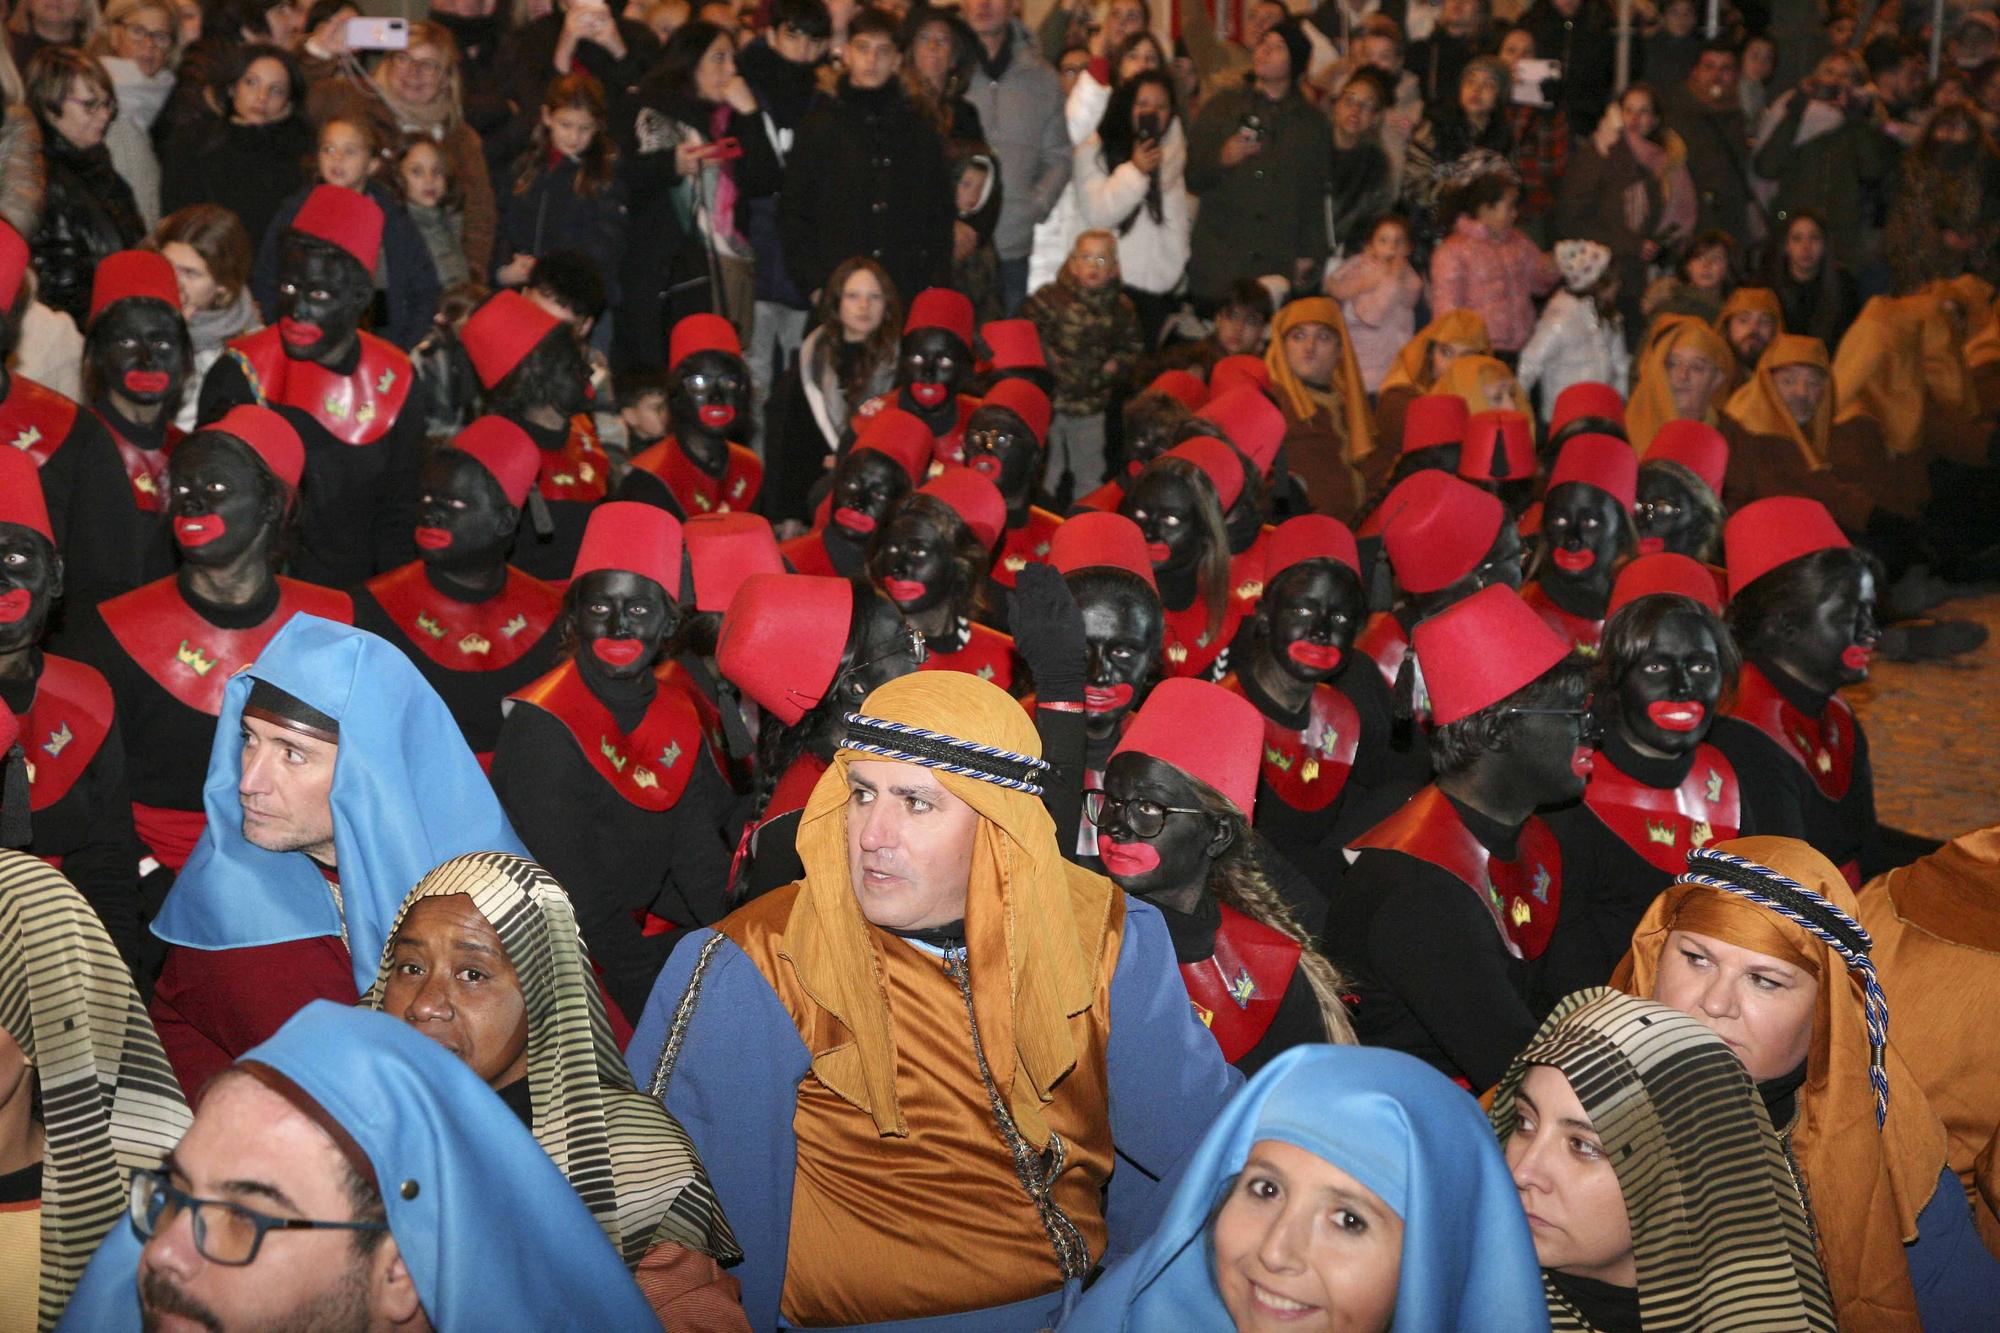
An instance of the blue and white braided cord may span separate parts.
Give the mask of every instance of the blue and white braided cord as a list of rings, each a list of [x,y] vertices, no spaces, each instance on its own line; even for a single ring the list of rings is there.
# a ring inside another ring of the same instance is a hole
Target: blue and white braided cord
[[[1687,871],[1678,876],[1678,882],[1697,884],[1741,896],[1797,924],[1832,949],[1852,972],[1860,974],[1864,988],[1864,1012],[1871,1050],[1869,1074],[1875,1097],[1878,1128],[1885,1122],[1889,1092],[1885,1061],[1888,1015],[1887,1001],[1878,981],[1875,965],[1867,952],[1856,953],[1830,930],[1774,898],[1765,896],[1734,880],[1702,873],[1700,866],[1705,861],[1729,866],[1758,878],[1767,879],[1806,899],[1863,942],[1864,949],[1872,949],[1872,939],[1864,927],[1835,904],[1802,885],[1768,867],[1733,854],[1703,848],[1689,853]]]
[[[1039,772],[1047,771],[1050,767],[1046,760],[910,725],[859,713],[849,713],[843,719],[851,725],[862,725],[925,740],[966,752],[970,756],[988,757]],[[1044,795],[1044,788],[1036,783],[1004,776],[978,767],[961,765],[871,742],[857,740],[851,734],[841,739],[840,748],[871,754],[904,762],[909,762],[1039,796]]]

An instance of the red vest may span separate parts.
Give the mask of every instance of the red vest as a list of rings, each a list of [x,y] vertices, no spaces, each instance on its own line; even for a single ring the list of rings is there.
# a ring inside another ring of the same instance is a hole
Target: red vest
[[[33,458],[38,468],[44,466],[69,436],[80,409],[74,401],[59,393],[21,375],[10,376],[9,390],[4,400],[0,400],[0,444],[20,450]]]
[[[1198,594],[1189,606],[1179,611],[1164,610],[1165,631],[1162,658],[1163,675],[1169,677],[1200,677],[1226,651],[1240,624],[1242,613],[1233,595],[1227,602],[1223,622],[1219,630],[1212,636],[1207,633],[1208,604],[1205,597]]]
[[[134,508],[146,513],[163,512],[166,505],[166,476],[168,460],[173,449],[186,434],[171,423],[166,428],[162,447],[152,450],[144,449],[125,439],[108,413],[93,411],[117,447],[132,489]]]
[[[955,670],[975,675],[1005,689],[1010,689],[1014,675],[1013,641],[1011,637],[982,624],[972,623],[969,627],[969,636],[964,646],[953,652],[932,651],[920,669],[925,670]]]
[[[490,672],[511,666],[535,647],[554,623],[561,610],[562,596],[543,582],[510,567],[501,593],[480,603],[465,603],[447,597],[432,586],[419,560],[372,579],[365,585],[390,619],[426,657],[449,671]]]
[[[1735,837],[1740,826],[1740,789],[1735,771],[1721,751],[1709,743],[1700,744],[1687,776],[1677,788],[1663,789],[1646,785],[1601,757],[1589,779],[1585,800],[1591,811],[1626,844],[1654,867],[1673,875],[1686,869],[1688,852]]]
[[[306,413],[334,438],[348,445],[373,445],[393,427],[410,393],[414,373],[406,356],[392,344],[367,332],[359,333],[360,355],[356,369],[348,375],[338,374],[315,362],[287,357],[278,329],[274,326],[229,341],[227,351],[239,364],[259,405],[290,406]]]
[[[1044,562],[1048,555],[1051,539],[1063,521],[1061,517],[1039,507],[1031,506],[1024,524],[1019,529],[1009,529],[1004,533],[998,558],[991,571],[992,580],[1004,587],[1012,588],[1020,571],[1030,563]]]
[[[732,442],[728,444],[724,472],[720,478],[709,475],[692,461],[671,435],[632,459],[631,467],[650,474],[664,484],[688,517],[720,512],[749,512],[761,489],[763,464],[752,451]]]
[[[31,811],[42,811],[66,796],[100,749],[115,716],[114,697],[107,682],[92,666],[66,658],[45,654],[36,693],[25,715],[19,715],[20,741],[27,763]]]
[[[1195,1013],[1217,1041],[1227,1062],[1234,1064],[1256,1047],[1270,1028],[1299,963],[1303,949],[1295,940],[1225,905],[1220,905],[1221,918],[1211,958],[1179,967]]]
[[[1560,608],[1549,599],[1539,582],[1528,583],[1521,590],[1521,596],[1536,612],[1542,620],[1566,639],[1585,656],[1595,657],[1598,652],[1604,622],[1574,615]]]
[[[1324,809],[1338,799],[1351,773],[1361,729],[1357,708],[1345,694],[1326,684],[1316,684],[1311,695],[1307,727],[1301,732],[1281,720],[1265,716],[1261,778],[1282,801],[1293,809],[1310,812]],[[1248,699],[1238,677],[1232,673],[1221,682],[1222,687]]]
[[[601,446],[594,420],[587,412],[571,417],[569,434],[560,450],[538,450],[540,456],[537,489],[545,500],[589,504],[601,499],[608,493],[610,464],[608,456]]]
[[[1254,613],[1264,591],[1270,537],[1274,530],[1268,523],[1262,528],[1250,547],[1231,558],[1229,580],[1232,608],[1239,616],[1248,617]]]
[[[625,734],[607,707],[592,693],[571,661],[509,698],[539,708],[565,725],[592,768],[628,803],[651,812],[664,812],[677,804],[704,749],[698,715],[682,690],[659,688],[636,730]]]
[[[1831,697],[1823,714],[1814,719],[1792,706],[1758,668],[1746,662],[1742,670],[1737,696],[1727,713],[1756,727],[1801,765],[1827,800],[1838,802],[1846,796],[1852,775],[1858,729],[1850,706],[1837,695]]]
[[[231,676],[252,663],[272,637],[296,614],[307,613],[344,624],[352,624],[352,603],[347,594],[279,576],[279,607],[260,624],[244,629],[223,629],[205,620],[181,597],[175,576],[164,577],[102,604],[99,609],[108,629],[135,664],[178,701],[210,716],[219,716],[225,687]]]
[[[1431,785],[1410,799],[1400,810],[1351,845],[1355,848],[1378,848],[1401,852],[1444,869],[1472,889],[1489,912],[1510,954],[1533,961],[1545,949],[1559,913],[1561,894],[1561,856],[1555,836],[1539,818],[1530,816],[1520,831],[1515,860],[1498,860],[1475,838],[1441,790]]]

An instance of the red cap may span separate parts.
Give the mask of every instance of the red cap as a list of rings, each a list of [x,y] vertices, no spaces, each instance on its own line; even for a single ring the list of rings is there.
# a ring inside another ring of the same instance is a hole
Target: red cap
[[[1427,470],[1408,477],[1391,491],[1382,504],[1388,515],[1383,530],[1383,545],[1398,585],[1406,591],[1421,594],[1440,590],[1471,574],[1491,550],[1506,518],[1506,509],[1495,496],[1443,471]]]
[[[1160,682],[1133,716],[1113,754],[1137,752],[1159,760],[1209,785],[1231,801],[1246,819],[1252,818],[1263,751],[1264,717],[1246,698],[1212,683],[1189,678],[1171,678]]]
[[[464,322],[459,336],[483,387],[490,390],[518,366],[561,321],[556,316],[514,290],[502,290],[487,300]]]
[[[273,473],[291,487],[296,488],[302,476],[305,457],[303,446],[293,426],[275,410],[251,404],[244,404],[232,408],[219,419],[199,429],[229,435],[250,447]]]
[[[928,427],[911,413],[892,407],[881,410],[868,420],[859,433],[854,446],[855,450],[870,449],[883,453],[892,459],[907,473],[913,484],[927,475],[934,448],[934,439]]]
[[[1572,437],[1563,446],[1548,480],[1548,492],[1563,484],[1575,482],[1591,485],[1615,497],[1629,517],[1636,501],[1637,459],[1630,445],[1611,436],[1584,432]]]
[[[991,549],[1006,527],[1006,503],[996,485],[982,474],[965,467],[951,467],[919,488],[918,493],[932,496],[946,504],[966,523],[984,547]]]
[[[980,406],[997,406],[1013,411],[1028,427],[1034,435],[1038,445],[1045,445],[1051,420],[1051,405],[1045,392],[1034,384],[1022,378],[1008,378],[995,383],[980,402]]]
[[[1416,624],[1412,640],[1430,698],[1434,726],[1444,726],[1484,709],[1522,689],[1565,659],[1572,649],[1569,641],[1550,627],[1514,590],[1495,584]]]
[[[1723,597],[1717,576],[1709,567],[1684,555],[1666,551],[1638,557],[1625,566],[1616,578],[1607,610],[1607,618],[1624,606],[1643,597],[1658,594],[1675,594],[1692,599],[1718,615],[1723,611]]]
[[[1532,424],[1526,415],[1516,411],[1483,411],[1467,420],[1458,474],[1467,481],[1506,482],[1530,480],[1536,475],[1537,467]]]
[[[1755,501],[1740,508],[1725,524],[1724,537],[1730,597],[1738,596],[1749,584],[1783,564],[1822,550],[1848,548],[1850,543],[1821,502],[1797,496],[1777,496]]]
[[[99,263],[94,274],[88,320],[93,323],[110,304],[123,299],[148,298],[163,302],[178,315],[180,308],[180,298],[173,268],[163,255],[152,251],[126,250],[111,254]]]
[[[4,220],[0,220],[0,310],[10,310],[19,294],[30,260],[29,247],[18,231]]]
[[[330,243],[352,256],[372,275],[378,261],[384,224],[382,209],[364,193],[342,187],[322,184],[314,187],[289,225],[292,229]]]
[[[53,545],[54,538],[36,462],[23,451],[11,448],[0,448],[0,523],[19,525],[39,533]],[[8,712],[0,705],[0,715]]]
[[[1246,386],[1267,391],[1271,385],[1270,368],[1262,358],[1246,354],[1238,354],[1221,358],[1210,370],[1208,383],[1211,399],[1232,389]]]
[[[745,579],[729,603],[720,632],[716,659],[721,673],[781,724],[790,727],[821,702],[833,683],[845,647],[853,612],[854,590],[845,578],[758,572]]]
[[[1047,562],[1064,575],[1084,568],[1105,567],[1123,569],[1142,577],[1149,587],[1157,587],[1144,533],[1130,518],[1113,512],[1091,511],[1075,515],[1059,526],[1050,541]]]
[[[1625,407],[1624,400],[1615,388],[1601,382],[1581,381],[1569,385],[1559,393],[1552,408],[1549,421],[1549,432],[1552,437],[1570,423],[1580,418],[1596,418],[1616,423],[1623,428]]]
[[[920,292],[911,305],[903,331],[907,335],[920,329],[933,328],[943,329],[961,340],[969,350],[973,346],[975,319],[973,304],[966,296],[952,289],[933,287]]]
[[[735,327],[719,315],[707,313],[696,313],[684,317],[675,324],[670,337],[668,369],[673,370],[688,356],[701,351],[718,351],[741,358],[743,352]]]
[[[1227,512],[1242,494],[1246,483],[1242,457],[1226,443],[1211,436],[1194,436],[1164,452],[1162,456],[1182,459],[1194,465],[1209,478],[1215,489],[1222,509]]]
[[[679,601],[683,542],[680,520],[660,507],[635,501],[608,501],[599,504],[591,511],[571,574],[572,582],[592,572],[618,571],[636,574],[656,582],[671,600]]]
[[[698,612],[725,612],[744,581],[757,574],[783,574],[785,568],[772,527],[763,516],[734,512],[719,512],[694,516],[684,524],[682,534],[694,586],[695,608]]]
[[[1261,389],[1250,384],[1216,391],[1201,409],[1200,416],[1215,426],[1255,464],[1262,476],[1269,478],[1286,431],[1284,414]]]
[[[1303,514],[1289,519],[1277,527],[1271,535],[1267,552],[1265,582],[1267,587],[1276,580],[1279,574],[1293,565],[1312,559],[1329,559],[1345,566],[1359,576],[1360,570],[1356,538],[1346,525],[1328,516],[1316,514]]]
[[[519,508],[524,504],[538,477],[541,460],[540,451],[523,429],[505,417],[488,415],[474,419],[451,440],[451,447],[471,456],[484,467],[500,486],[510,505]]]
[[[1191,412],[1199,412],[1210,396],[1209,386],[1196,376],[1184,370],[1170,369],[1162,373],[1146,386],[1145,391],[1163,393],[1177,400]]]
[[[1426,394],[1411,400],[1405,412],[1401,450],[1406,454],[1429,448],[1461,443],[1464,439],[1469,417],[1469,409],[1461,396],[1446,394]]]
[[[1021,318],[991,321],[980,328],[980,335],[991,352],[991,358],[986,368],[989,372],[1048,367],[1038,330],[1031,320]],[[908,327],[922,327],[914,324]]]
[[[1729,448],[1725,437],[1713,427],[1697,420],[1677,419],[1663,424],[1656,433],[1645,455],[1644,462],[1660,460],[1674,462],[1686,468],[1702,480],[1717,497],[1721,495],[1729,458]]]

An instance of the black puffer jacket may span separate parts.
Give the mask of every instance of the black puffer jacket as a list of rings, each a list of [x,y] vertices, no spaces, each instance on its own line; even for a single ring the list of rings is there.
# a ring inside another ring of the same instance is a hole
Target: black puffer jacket
[[[43,119],[41,127],[46,168],[45,198],[40,225],[32,240],[42,303],[70,315],[80,330],[86,325],[93,274],[97,263],[114,252],[136,245],[146,232],[130,187],[115,171],[108,152],[102,145],[79,151]]]

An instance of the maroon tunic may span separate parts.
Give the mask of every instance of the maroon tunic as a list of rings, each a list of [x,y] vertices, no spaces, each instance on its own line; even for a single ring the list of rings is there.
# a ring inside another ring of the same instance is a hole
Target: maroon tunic
[[[191,1106],[208,1081],[250,1049],[268,1039],[305,1004],[321,998],[348,1005],[358,1004],[349,951],[338,937],[327,936],[276,944],[213,951],[171,946],[149,1009],[160,1041]]]

